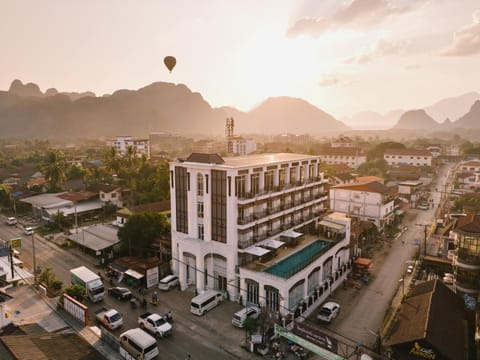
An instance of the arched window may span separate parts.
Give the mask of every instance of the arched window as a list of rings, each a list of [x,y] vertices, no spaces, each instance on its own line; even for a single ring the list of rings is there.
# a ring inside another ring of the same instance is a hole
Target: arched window
[[[204,186],[203,175],[199,173],[197,175],[197,195],[199,196],[203,196],[204,190]]]

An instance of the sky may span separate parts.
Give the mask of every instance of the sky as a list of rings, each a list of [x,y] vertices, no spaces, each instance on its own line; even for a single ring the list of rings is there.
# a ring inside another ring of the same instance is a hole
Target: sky
[[[138,89],[157,81],[186,84],[193,92],[199,92],[212,107],[232,106],[244,111],[250,110],[269,97],[286,96],[301,98],[338,118],[362,111],[387,112],[396,109],[415,109],[430,105],[441,99],[480,89],[480,2],[476,0],[199,0],[0,0],[0,90],[7,90],[14,79],[38,84],[43,91],[53,87],[60,91],[93,91],[99,96],[120,89]],[[176,56],[177,64],[171,73],[164,67],[164,56]]]

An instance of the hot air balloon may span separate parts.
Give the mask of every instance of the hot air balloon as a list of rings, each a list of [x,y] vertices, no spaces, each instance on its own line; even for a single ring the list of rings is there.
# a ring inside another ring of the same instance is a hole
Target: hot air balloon
[[[175,57],[171,56],[168,56],[164,58],[164,63],[166,67],[167,67],[170,72],[171,74],[171,72],[175,66],[176,65],[176,61]]]

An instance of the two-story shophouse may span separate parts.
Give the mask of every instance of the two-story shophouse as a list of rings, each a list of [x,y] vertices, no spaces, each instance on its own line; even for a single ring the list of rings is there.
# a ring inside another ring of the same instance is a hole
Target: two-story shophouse
[[[363,221],[368,221],[374,223],[380,231],[387,225],[393,223],[394,217],[394,199],[399,189],[395,187],[388,187],[378,182],[374,181],[372,182],[362,183],[344,184],[331,187],[329,191],[330,209],[333,211],[343,213],[350,217],[358,218]]]
[[[192,153],[187,159],[170,163],[172,246],[173,271],[178,274],[182,289],[191,288],[200,292],[206,289],[219,289],[227,292],[230,299],[266,307],[271,310],[287,314],[306,301],[310,304],[323,301],[330,291],[341,284],[349,264],[350,219],[340,214],[333,214],[323,219],[326,206],[327,195],[324,187],[327,182],[319,168],[320,160],[318,156],[284,153],[222,158],[217,154]]]
[[[396,165],[426,166],[432,166],[432,154],[429,150],[413,149],[386,149],[384,153],[384,160],[386,160],[389,166]]]

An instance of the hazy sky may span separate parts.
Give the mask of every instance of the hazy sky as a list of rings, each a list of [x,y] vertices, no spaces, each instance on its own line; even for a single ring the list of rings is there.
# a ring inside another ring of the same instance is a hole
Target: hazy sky
[[[365,110],[384,112],[398,108],[409,109],[427,106],[442,98],[480,90],[480,1],[476,0],[306,0],[117,0],[0,0],[0,90],[6,90],[14,79],[37,83],[43,91],[51,87],[64,91],[94,91],[98,96],[122,88],[137,89],[156,81],[161,81],[186,84],[192,91],[199,92],[213,106],[231,105],[246,111],[270,96],[289,96],[302,98],[337,117]],[[171,74],[164,68],[163,59],[167,54],[177,57],[177,66]]]

